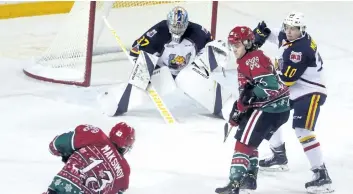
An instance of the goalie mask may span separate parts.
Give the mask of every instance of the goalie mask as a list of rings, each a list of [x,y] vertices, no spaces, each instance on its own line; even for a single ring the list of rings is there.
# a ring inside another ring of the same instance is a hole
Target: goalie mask
[[[171,34],[174,41],[178,42],[180,41],[180,37],[183,35],[187,28],[189,23],[187,11],[183,8],[179,6],[177,6],[170,11],[167,16],[167,23],[169,31]]]
[[[130,127],[130,126],[123,122],[119,122],[121,123],[116,124],[111,130],[109,134],[109,138],[113,144],[117,147],[119,153],[123,155],[131,150],[135,141],[135,132],[134,128]]]

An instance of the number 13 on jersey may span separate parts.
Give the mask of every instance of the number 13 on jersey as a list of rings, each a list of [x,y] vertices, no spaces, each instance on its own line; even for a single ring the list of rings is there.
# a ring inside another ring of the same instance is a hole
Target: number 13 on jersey
[[[87,186],[92,182],[97,184],[101,186],[93,191],[97,192],[102,191],[107,185],[113,182],[113,176],[111,172],[109,171],[102,171],[107,177],[107,179],[103,178],[98,179],[95,177],[99,177],[103,176],[99,174],[99,175],[87,177],[87,178],[85,181],[85,186],[89,187]],[[80,170],[80,172],[85,173],[86,173],[103,162],[103,160],[93,159],[95,158],[90,158],[91,163],[87,166],[84,168]]]

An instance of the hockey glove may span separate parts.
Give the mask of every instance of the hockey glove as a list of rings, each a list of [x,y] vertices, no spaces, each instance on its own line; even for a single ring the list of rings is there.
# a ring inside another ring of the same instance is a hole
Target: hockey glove
[[[239,100],[237,102],[237,109],[241,112],[246,112],[246,111],[251,104],[255,101],[256,97],[253,91],[255,84],[251,82],[247,82],[249,83],[246,83],[239,97]]]
[[[253,32],[255,36],[255,45],[259,48],[264,44],[271,32],[271,30],[269,29],[264,21],[263,21],[258,24],[258,25],[253,31]]]
[[[125,191],[119,190],[117,194],[123,194],[124,192]]]
[[[51,154],[57,156],[61,156],[61,154],[56,148],[54,144],[54,140],[56,139],[57,135],[53,140],[53,141],[50,142],[49,146],[49,150]]]
[[[238,105],[238,101],[235,101],[233,105],[233,108],[231,112],[229,117],[229,121],[228,121],[231,126],[235,127],[239,125],[241,117],[243,114],[240,110],[239,112]]]
[[[67,162],[71,155],[67,155],[69,156],[61,156],[62,160],[63,163],[67,163]]]
[[[244,113],[237,111],[235,111],[233,115],[229,120],[229,124],[234,127],[238,126],[240,122],[241,118],[241,117]]]

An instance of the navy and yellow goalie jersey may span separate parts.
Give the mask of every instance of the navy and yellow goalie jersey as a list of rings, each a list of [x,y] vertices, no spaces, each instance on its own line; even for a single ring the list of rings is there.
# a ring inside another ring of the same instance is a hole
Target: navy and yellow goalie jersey
[[[141,50],[146,52],[160,57],[157,64],[159,66],[168,66],[170,70],[173,75],[177,75],[179,71],[194,60],[196,55],[201,54],[206,44],[212,40],[210,32],[200,25],[195,23],[189,22],[187,29],[181,37],[180,41],[176,42],[172,40],[172,36],[169,32],[167,21],[163,20],[152,27],[133,43],[132,48],[130,51],[130,55],[137,58]]]
[[[308,33],[306,33],[300,38],[293,41],[288,41],[284,32],[278,29],[271,29],[271,33],[268,38],[270,42],[278,44],[279,50],[277,57],[278,67],[280,71],[280,78],[286,85],[290,87],[290,95],[291,100],[294,100],[305,95],[314,93],[318,93],[326,95],[326,88],[324,83],[323,72],[323,61],[318,50],[318,47],[316,43]]]

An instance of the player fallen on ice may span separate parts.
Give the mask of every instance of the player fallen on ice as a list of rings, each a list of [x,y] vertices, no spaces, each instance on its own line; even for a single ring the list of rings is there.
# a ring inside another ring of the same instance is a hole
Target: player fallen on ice
[[[167,14],[167,19],[160,22],[150,28],[138,39],[134,42],[130,51],[130,56],[134,59],[135,63],[129,82],[121,86],[120,90],[112,90],[101,98],[102,106],[108,116],[117,116],[125,113],[137,106],[143,104],[147,91],[153,86],[158,93],[162,96],[174,92],[176,88],[180,89],[188,96],[207,109],[211,113],[218,116],[222,116],[222,110],[224,105],[231,96],[231,92],[225,91],[223,87],[211,78],[213,72],[222,72],[228,56],[229,50],[225,43],[221,41],[213,41],[210,32],[200,25],[189,21],[189,17],[187,11],[178,5]],[[228,117],[231,108],[225,113]],[[230,106],[233,106],[231,101]]]
[[[254,42],[254,35],[251,29],[245,26],[237,26],[229,32],[228,42],[233,51],[237,61],[239,97],[234,103],[233,110],[230,117],[229,124],[234,127],[238,127],[235,137],[236,141],[231,163],[229,178],[229,183],[224,187],[217,188],[215,192],[221,194],[238,194],[241,189],[254,190],[258,187],[256,182],[258,169],[258,153],[257,148],[264,139],[270,139],[271,135],[283,124],[288,120],[290,111],[289,102],[289,89],[281,82],[271,61],[262,51],[258,50]]]
[[[89,125],[79,125],[72,131],[56,136],[50,144],[49,147],[51,153],[56,156],[60,156],[65,165],[62,169],[54,178],[48,189],[44,194],[78,194],[82,193],[89,194],[99,193],[112,194],[121,194],[128,189],[129,185],[130,168],[128,163],[124,157],[125,154],[131,150],[135,140],[135,130],[125,123],[120,122],[111,129],[108,137],[100,128]]]
[[[291,12],[284,20],[282,29],[269,29],[265,22],[261,22],[254,31],[257,45],[262,46],[267,39],[279,47],[278,66],[280,73],[280,77],[289,88],[291,107],[294,110],[292,127],[295,131],[297,137],[311,165],[311,169],[314,174],[313,180],[306,183],[305,188],[312,193],[326,193],[333,192],[331,185],[332,182],[328,174],[324,161],[319,141],[314,132],[316,123],[319,116],[321,106],[325,103],[327,95],[323,75],[323,61],[318,50],[317,45],[313,39],[307,32],[303,14],[298,12]],[[274,155],[259,162],[261,169],[269,171],[283,171],[288,170],[285,145],[282,136],[280,128],[273,136],[270,141],[270,147]]]

